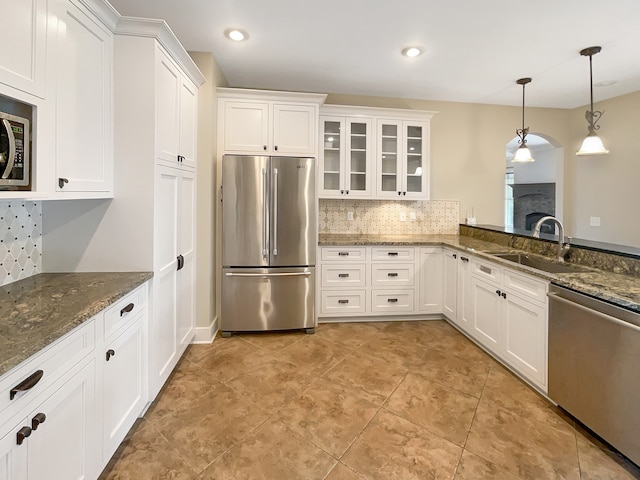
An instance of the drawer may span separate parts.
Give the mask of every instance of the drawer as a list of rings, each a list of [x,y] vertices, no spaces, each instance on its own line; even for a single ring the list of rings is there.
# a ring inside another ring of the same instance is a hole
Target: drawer
[[[373,264],[371,274],[371,286],[388,286],[409,287],[414,285],[415,269],[415,264],[384,263],[386,264]]]
[[[415,249],[412,247],[398,247],[385,246],[381,247],[372,247],[371,249],[372,261],[413,261],[415,258]]]
[[[542,303],[546,303],[547,301],[548,282],[533,277],[528,275],[513,271],[508,269],[504,269],[504,286],[512,292],[516,294],[519,294],[528,300]]]
[[[321,267],[321,287],[344,287],[348,288],[353,287],[364,287],[366,284],[366,264],[347,264],[343,265],[323,264]]]
[[[386,313],[405,312],[410,313],[414,311],[414,290],[372,290],[372,312],[377,313]]]
[[[502,284],[503,276],[503,269],[490,262],[485,262],[476,258],[472,258],[472,273],[476,275],[479,278],[486,280],[491,281],[497,284]]]
[[[360,314],[365,312],[366,308],[366,292],[363,290],[356,290],[352,291],[321,291],[321,314],[335,315],[354,314]]]
[[[143,286],[139,287],[116,302],[105,311],[104,316],[104,339],[107,340],[122,329],[127,327],[138,315],[146,309],[147,301],[147,288],[145,283]]]
[[[366,247],[321,247],[321,260],[326,261],[366,261]]]
[[[14,416],[24,407],[28,406],[42,392],[82,359],[93,351],[95,347],[95,317],[82,325],[33,356],[0,378],[0,426]],[[34,383],[32,387],[28,388],[28,384],[31,379]],[[11,393],[15,388],[15,393]]]

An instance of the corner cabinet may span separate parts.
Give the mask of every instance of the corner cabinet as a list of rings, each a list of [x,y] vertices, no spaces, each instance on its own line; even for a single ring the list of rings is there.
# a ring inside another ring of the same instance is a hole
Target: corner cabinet
[[[219,133],[218,138],[222,139],[221,149],[223,153],[255,155],[307,156],[317,157],[317,130],[319,106],[324,102],[326,95],[225,88],[218,88],[218,123]]]
[[[355,197],[367,199],[428,200],[430,183],[429,143],[430,137],[430,120],[436,112],[350,106],[325,105],[320,108],[319,161],[320,168],[319,181],[319,198],[340,198]]]

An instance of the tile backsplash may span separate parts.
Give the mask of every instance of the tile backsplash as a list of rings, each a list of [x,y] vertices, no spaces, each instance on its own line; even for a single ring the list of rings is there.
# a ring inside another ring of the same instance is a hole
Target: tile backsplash
[[[0,285],[5,285],[36,274],[42,272],[42,206],[40,202],[36,202],[20,200],[0,201]]]
[[[334,199],[320,199],[318,219],[319,233],[387,234],[458,234],[459,222],[459,201],[413,201]],[[348,220],[348,212],[353,212],[353,220]],[[412,213],[415,213],[416,221],[410,221]],[[406,215],[406,221],[401,221],[401,214]]]

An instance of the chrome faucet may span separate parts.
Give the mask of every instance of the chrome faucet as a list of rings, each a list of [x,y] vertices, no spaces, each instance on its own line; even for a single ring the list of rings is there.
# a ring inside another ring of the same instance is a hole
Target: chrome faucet
[[[534,230],[532,236],[535,238],[540,238],[540,234],[541,226],[544,222],[549,221],[553,221],[557,225],[558,229],[558,243],[557,262],[565,262],[564,258],[569,251],[570,247],[569,243],[565,243],[564,228],[561,222],[556,218],[552,216],[545,216],[540,218],[535,225]]]

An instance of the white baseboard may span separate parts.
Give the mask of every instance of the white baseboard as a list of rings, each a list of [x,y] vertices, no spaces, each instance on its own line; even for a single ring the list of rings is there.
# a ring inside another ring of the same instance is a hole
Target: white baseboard
[[[191,344],[211,344],[215,338],[219,328],[218,318],[216,316],[208,327],[195,327],[195,333]]]

